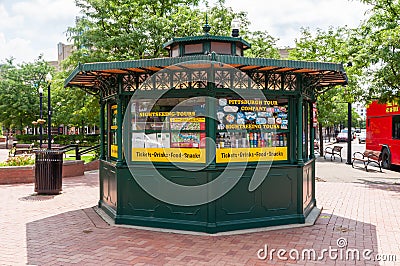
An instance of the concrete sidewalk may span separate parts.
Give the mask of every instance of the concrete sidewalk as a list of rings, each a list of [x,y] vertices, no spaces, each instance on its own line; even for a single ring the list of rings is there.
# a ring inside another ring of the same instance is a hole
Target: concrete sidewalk
[[[0,162],[3,162],[7,160],[8,159],[9,151],[8,149],[0,149]]]
[[[365,169],[363,164],[359,162],[354,162],[354,169],[351,165],[347,165],[344,158],[343,162],[340,162],[340,158],[336,158],[336,160],[331,161],[330,158],[324,159],[322,156],[317,158],[316,176],[319,181],[335,182],[352,183],[362,183],[366,184],[370,182],[374,182],[392,184],[396,184],[400,185],[400,172],[392,171],[383,168],[381,173],[378,166],[376,168],[372,163],[368,168],[368,173]]]
[[[354,169],[344,163],[317,160],[317,174],[321,181],[316,183],[316,191],[317,205],[324,208],[315,225],[307,227],[224,236],[196,235],[177,234],[111,226],[101,219],[94,210],[99,196],[98,171],[86,172],[85,176],[63,179],[63,193],[56,196],[33,196],[33,184],[0,186],[0,237],[0,265],[175,265],[342,265],[379,265],[378,261],[363,259],[362,252],[372,250],[374,255],[395,255],[398,262],[386,262],[386,265],[400,265],[400,185],[394,185],[399,174],[386,171],[382,174]],[[322,250],[337,249],[338,259],[331,259],[326,252],[322,259],[292,260],[289,256],[289,250],[301,251],[314,249],[320,257]],[[345,255],[347,250],[356,250],[360,251],[360,260],[355,261]],[[267,244],[269,254],[275,248],[276,252],[268,255],[264,261],[257,256],[262,255]],[[283,249],[287,251],[283,256],[289,260],[278,259],[277,249]],[[380,183],[376,178],[388,180]],[[375,182],[363,182],[363,178]]]

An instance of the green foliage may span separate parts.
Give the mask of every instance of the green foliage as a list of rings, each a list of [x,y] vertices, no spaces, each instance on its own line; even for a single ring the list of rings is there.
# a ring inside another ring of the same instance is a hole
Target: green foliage
[[[254,32],[249,33],[248,38],[248,39],[252,46],[252,48],[245,51],[245,56],[249,57],[253,57],[270,58],[279,59],[280,57],[279,51],[276,47],[276,42],[279,40],[269,35],[267,31],[256,31]]]
[[[39,117],[39,95],[38,88],[41,87],[44,89],[43,99],[46,99],[47,95],[47,85],[44,78],[47,73],[55,71],[52,67],[40,57],[32,63],[25,63],[17,65],[14,65],[12,59],[7,60],[6,64],[2,65],[0,68],[0,120],[5,127],[6,128],[16,128],[21,130],[25,125],[31,125],[31,121],[36,121]],[[47,106],[44,102],[43,109],[44,111]]]
[[[64,145],[73,144],[79,144],[79,146],[92,146],[96,145],[100,143],[100,139],[99,135],[57,135],[55,136],[54,137],[54,142],[58,144]]]
[[[85,91],[74,88],[64,88],[63,83],[64,79],[62,75],[63,73],[56,74],[59,78],[57,83],[54,83],[52,93],[53,120],[53,124],[58,125],[64,124],[64,125],[81,127],[86,126],[98,125],[99,117],[99,98],[93,95],[86,93]]]
[[[161,44],[172,38],[174,32],[177,37],[184,32],[179,29],[179,25],[184,25],[189,32],[194,32],[198,31],[193,28],[195,25],[189,21],[200,17],[195,13],[195,6],[199,0],[175,0],[165,1],[143,0],[124,0],[120,1],[112,0],[77,0],[76,4],[81,10],[83,17],[78,20],[76,26],[68,28],[70,38],[78,49],[71,60],[77,62],[122,60],[146,58],[151,57],[157,57],[167,54],[162,49]]]
[[[196,22],[195,26],[200,27],[197,25],[203,25],[207,13],[209,21],[209,25],[211,26],[210,35],[231,36],[231,23],[234,18],[240,21],[240,34],[245,37],[249,32],[248,27],[250,23],[247,16],[247,13],[243,12],[239,12],[235,13],[232,8],[227,6],[224,0],[218,0],[212,8],[208,8],[206,11],[200,12],[200,17]],[[197,35],[201,35],[204,34],[201,27]],[[190,36],[186,32],[182,32],[184,36]]]
[[[354,35],[354,30],[346,28],[335,28],[331,27],[326,31],[318,29],[314,36],[308,28],[302,28],[300,38],[296,40],[296,47],[289,52],[289,59],[313,61],[332,62],[350,62],[353,55],[349,45],[350,37]],[[360,99],[363,93],[359,85],[359,77],[362,75],[360,69],[356,67],[346,67],[346,71],[348,78],[348,85],[345,87],[337,87],[331,88],[318,95],[317,101],[318,115],[318,120],[324,127],[333,126],[342,123],[347,120],[347,102],[353,102]],[[355,113],[354,118],[358,116]]]
[[[39,135],[30,135],[26,134],[28,135],[18,135],[16,136],[18,143],[30,144],[33,143],[39,142]],[[47,137],[48,136],[43,134],[43,139],[44,141]]]
[[[1,161],[0,166],[17,166],[34,165],[35,163],[35,161],[34,156],[30,155],[18,155],[20,156],[10,157],[6,160],[8,161],[2,162]]]
[[[40,57],[32,63],[26,63],[15,65],[11,59],[5,64],[0,67],[0,120],[6,128],[14,128],[22,130],[26,126],[32,126],[32,121],[37,121],[40,112],[39,95],[39,88],[43,88],[43,118],[47,121],[47,109],[48,85],[45,79],[45,75],[50,72],[53,76],[51,87],[52,126],[57,126],[61,124],[75,126],[94,125],[98,123],[98,117],[99,109],[98,98],[79,90],[68,88],[63,88],[63,82],[67,76],[67,72],[60,72],[54,73],[54,69]],[[47,123],[42,126],[46,127]]]
[[[211,8],[207,6],[206,12],[200,9],[198,0],[175,0],[165,1],[143,0],[77,0],[76,3],[83,15],[78,21],[76,26],[68,28],[69,37],[77,48],[64,64],[68,67],[74,67],[79,63],[105,61],[139,59],[166,56],[167,52],[162,49],[162,44],[175,37],[182,37],[200,35],[204,34],[202,27],[206,21],[207,12],[208,22],[211,26],[210,35],[231,36],[231,23],[234,18],[238,19],[241,24],[241,35],[249,38],[253,45],[254,53],[250,53],[250,56],[265,55],[276,58],[278,49],[273,49],[276,40],[265,32],[250,33],[248,29],[249,21],[245,12],[235,12],[225,4],[225,0],[219,0]]]
[[[400,0],[391,1],[383,0],[359,0],[362,2],[371,5],[370,15],[361,26],[359,30],[359,34],[358,38],[354,38],[353,42],[359,50],[357,61],[361,62],[364,68],[366,84],[369,88],[366,94],[368,100],[378,98],[383,102],[400,99]]]
[[[56,144],[64,145],[73,144],[79,144],[79,146],[93,146],[99,144],[100,140],[99,135],[55,135],[51,137],[53,137],[55,145]],[[18,144],[19,143],[24,143],[28,144],[35,143],[35,146],[38,146],[39,142],[39,135],[17,135]],[[43,135],[43,140],[47,139],[47,135]]]

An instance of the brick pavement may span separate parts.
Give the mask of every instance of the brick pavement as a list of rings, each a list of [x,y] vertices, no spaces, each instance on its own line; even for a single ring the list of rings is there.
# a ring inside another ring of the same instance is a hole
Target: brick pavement
[[[86,172],[85,176],[76,178],[67,178],[63,180],[63,194],[55,196],[33,196],[33,184],[15,185],[0,185],[0,265],[175,265],[346,265],[378,265],[377,261],[360,261],[330,260],[327,253],[323,261],[312,261],[278,260],[275,252],[272,259],[261,260],[257,258],[257,252],[267,244],[269,249],[298,249],[313,248],[319,253],[325,248],[337,248],[337,239],[343,237],[348,243],[347,248],[370,249],[381,254],[396,255],[400,266],[400,186],[381,182],[359,183],[317,182],[317,204],[324,208],[315,226],[226,236],[192,235],[150,231],[108,225],[95,213],[94,208],[98,200],[98,172]],[[387,263],[387,265],[396,265],[396,263]]]

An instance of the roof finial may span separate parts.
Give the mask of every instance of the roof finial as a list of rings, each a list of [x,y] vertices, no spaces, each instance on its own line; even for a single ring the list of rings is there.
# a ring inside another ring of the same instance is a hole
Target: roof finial
[[[203,31],[205,32],[205,35],[209,35],[209,30],[210,32],[211,27],[208,23],[208,16],[206,12],[206,22],[203,27]]]

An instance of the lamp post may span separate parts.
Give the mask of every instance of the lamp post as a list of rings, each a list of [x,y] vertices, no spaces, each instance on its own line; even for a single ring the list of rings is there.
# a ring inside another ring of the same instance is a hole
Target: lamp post
[[[47,81],[48,96],[47,94],[48,100],[48,146],[48,150],[51,150],[51,113],[52,115],[51,106],[51,99],[50,94],[52,75],[49,73],[48,72],[45,78],[46,83]]]
[[[350,102],[348,102],[348,119],[347,123],[348,131],[347,150],[347,160],[346,164],[351,164],[352,158],[351,153],[352,155],[352,149],[351,145],[353,137],[352,134],[352,103]]]
[[[348,119],[347,124],[348,130],[347,149],[347,160],[346,164],[350,165],[352,164],[351,160],[352,156],[352,147],[351,145],[353,137],[352,134],[352,101],[350,100],[349,99],[347,104],[348,110]],[[351,67],[353,66],[351,61],[347,63],[347,67]],[[345,95],[348,94],[348,96],[351,96],[350,90],[346,91],[345,90]]]
[[[232,35],[231,33],[232,37],[239,37],[240,24],[240,20],[238,19],[233,19],[231,23]]]
[[[40,111],[39,120],[37,121],[39,124],[39,136],[40,134],[39,141],[39,145],[40,149],[42,147],[42,143],[43,123],[44,123],[43,116],[43,99],[42,101],[43,95],[43,88],[39,87],[40,106]]]

